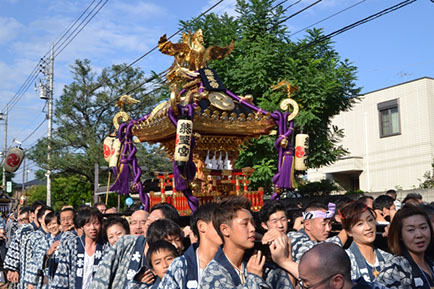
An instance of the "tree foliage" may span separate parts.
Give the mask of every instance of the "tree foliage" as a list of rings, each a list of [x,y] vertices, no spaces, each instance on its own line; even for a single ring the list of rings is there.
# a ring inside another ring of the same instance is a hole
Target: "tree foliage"
[[[135,105],[126,105],[125,109],[130,115],[133,120],[149,113],[163,96],[157,92],[150,94],[146,92],[146,88],[142,86],[146,79],[144,73],[138,68],[132,68],[125,65],[114,65],[104,69],[99,74],[92,68],[89,60],[77,60],[71,67],[71,72],[73,76],[73,81],[64,87],[62,94],[55,102],[53,134],[51,144],[51,160],[47,161],[47,154],[48,138],[43,138],[33,147],[29,157],[45,170],[51,167],[55,174],[55,178],[70,177],[74,180],[86,183],[91,191],[94,180],[94,168],[96,163],[102,166],[107,165],[103,158],[103,139],[115,131],[112,118],[119,109],[115,105],[120,96],[135,88],[132,96],[141,102]],[[156,146],[137,144],[139,164],[153,170],[167,170],[170,166],[168,159]],[[107,173],[101,172],[100,181],[105,184],[107,180]],[[83,192],[76,197],[87,199],[88,195]]]
[[[420,182],[419,187],[421,189],[433,189],[434,187],[434,161],[431,165],[432,169],[432,171],[428,171],[424,173],[423,180],[421,180],[419,179]]]
[[[271,0],[238,0],[236,10],[239,14],[233,18],[225,14],[221,16],[210,14],[202,18],[179,23],[185,31],[203,29],[205,46],[216,45],[227,45],[234,38],[235,48],[231,55],[223,60],[211,62],[210,66],[216,70],[225,84],[230,90],[239,95],[252,94],[256,105],[269,111],[278,111],[280,102],[287,97],[285,93],[271,90],[270,86],[285,80],[298,87],[298,91],[291,96],[299,103],[300,112],[295,121],[295,133],[304,132],[310,135],[309,167],[318,167],[330,164],[347,153],[346,149],[337,143],[343,136],[343,130],[331,125],[331,118],[343,111],[350,109],[360,91],[354,84],[356,68],[346,59],[342,60],[329,39],[310,46],[305,45],[317,40],[323,35],[320,29],[309,30],[306,38],[294,41],[288,37],[289,32],[282,20],[284,16],[282,6]],[[242,151],[236,165],[240,167],[252,166],[257,170],[251,178],[253,187],[264,186],[269,193],[272,189],[272,177],[277,171],[277,154],[273,147],[276,136],[264,136],[259,139],[252,140],[250,146]]]

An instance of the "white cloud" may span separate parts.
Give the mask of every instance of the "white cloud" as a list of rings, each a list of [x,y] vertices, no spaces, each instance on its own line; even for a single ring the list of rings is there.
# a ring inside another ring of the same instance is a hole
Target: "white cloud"
[[[151,18],[161,16],[167,15],[167,10],[163,7],[154,3],[139,1],[135,3],[127,1],[117,1],[112,4],[112,11],[116,13],[117,17],[130,17]]]
[[[1,17],[0,15],[0,28],[1,26],[0,33],[0,44],[4,45],[8,43],[10,41],[15,38],[18,32],[22,27],[22,24],[17,21],[16,19],[8,17]]]

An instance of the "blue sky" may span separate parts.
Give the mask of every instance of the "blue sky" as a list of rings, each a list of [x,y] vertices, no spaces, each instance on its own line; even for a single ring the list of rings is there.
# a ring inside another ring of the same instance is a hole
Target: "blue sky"
[[[65,84],[72,83],[69,66],[77,59],[89,58],[93,66],[99,70],[113,64],[132,62],[157,44],[159,37],[165,34],[170,35],[178,30],[178,22],[197,16],[218,1],[214,0],[165,1],[147,0],[108,0],[106,4],[81,32],[55,59],[55,71],[54,98],[59,97]],[[429,0],[419,0],[414,3],[333,38],[335,48],[343,58],[347,58],[358,67],[358,78],[357,85],[363,87],[362,92],[368,92],[425,76],[434,77],[434,16],[434,3]],[[40,59],[50,48],[51,43],[56,41],[93,0],[0,0],[0,110],[4,110],[5,106],[17,92]],[[327,34],[403,1],[365,0],[324,0],[320,3],[285,22],[290,32],[295,32],[350,6],[358,4],[350,9],[315,26],[322,27]],[[8,142],[15,137],[21,141],[31,134],[46,116],[42,111],[45,103],[39,97],[32,85],[9,113]],[[155,51],[135,65],[148,73],[152,70],[159,72],[167,68],[173,60]],[[221,14],[225,12],[235,16],[235,0],[225,0],[211,11]],[[44,123],[34,134],[22,144],[25,149],[47,134],[47,123]],[[288,16],[314,2],[313,0],[302,0],[284,13]],[[304,37],[304,31],[290,37],[294,40]],[[0,145],[3,149],[3,126],[0,126]],[[37,167],[31,164],[29,178],[31,179]],[[290,0],[282,4],[285,7],[299,1]],[[21,182],[21,168],[14,180]],[[95,1],[93,7],[100,1]]]

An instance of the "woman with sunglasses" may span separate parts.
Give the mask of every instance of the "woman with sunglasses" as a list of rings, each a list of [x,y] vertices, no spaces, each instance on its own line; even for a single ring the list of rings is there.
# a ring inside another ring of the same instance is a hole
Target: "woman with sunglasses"
[[[391,223],[388,235],[388,245],[391,250],[396,256],[387,263],[376,280],[387,287],[394,289],[408,288],[429,289],[434,287],[434,265],[432,258],[434,253],[433,238],[433,227],[427,215],[422,209],[411,205],[407,205],[397,212]]]
[[[353,281],[359,279],[361,276],[367,282],[373,282],[388,261],[392,259],[392,255],[375,247],[374,242],[376,238],[376,219],[374,210],[370,208],[364,203],[360,201],[356,201],[346,204],[342,209],[338,211],[341,221],[343,227],[349,236],[353,238],[353,241],[350,247],[346,250],[351,262],[351,278]]]

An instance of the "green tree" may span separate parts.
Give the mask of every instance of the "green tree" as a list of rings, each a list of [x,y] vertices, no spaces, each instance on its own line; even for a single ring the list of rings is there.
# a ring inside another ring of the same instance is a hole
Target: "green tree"
[[[71,205],[76,207],[84,203],[92,202],[92,194],[91,185],[84,176],[74,175],[76,176],[62,177],[56,176],[58,177],[53,178],[52,185],[52,207],[57,211],[61,210],[62,207],[66,205]],[[27,193],[27,203],[31,203],[37,200],[46,200],[46,186],[40,185],[38,186],[34,186],[29,189]]]
[[[200,19],[179,23],[185,31],[203,29],[205,45],[227,45],[232,38],[236,41],[233,53],[222,61],[211,62],[210,66],[216,70],[227,87],[238,95],[252,94],[256,105],[269,111],[278,110],[280,102],[287,97],[285,93],[270,90],[270,86],[286,80],[300,89],[292,96],[299,104],[300,112],[295,121],[295,133],[304,132],[310,135],[309,167],[318,167],[330,164],[348,152],[338,144],[343,135],[343,130],[331,125],[332,117],[350,108],[361,90],[354,85],[356,68],[347,59],[342,60],[329,39],[310,46],[305,45],[317,40],[323,35],[321,30],[315,29],[309,31],[309,35],[304,39],[293,41],[288,37],[288,30],[282,20],[284,16],[282,5],[276,5],[275,0],[254,0],[248,1],[238,0],[236,10],[239,15],[230,18],[227,14],[220,16],[209,14]],[[240,156],[236,164],[237,167],[253,166],[257,170],[251,178],[253,187],[264,186],[268,192],[272,191],[272,178],[277,170],[277,154],[273,147],[276,136],[264,136],[259,139],[252,140],[249,147],[241,151]]]
[[[138,68],[132,68],[125,65],[114,65],[105,69],[98,75],[91,66],[89,60],[76,60],[75,64],[70,67],[73,75],[73,83],[64,86],[62,95],[55,102],[53,138],[50,144],[52,149],[50,162],[47,158],[48,138],[43,138],[33,147],[29,157],[45,170],[49,167],[53,169],[56,177],[78,177],[80,181],[90,185],[89,190],[93,188],[95,164],[106,165],[103,156],[103,142],[104,138],[115,131],[112,118],[119,109],[114,106],[121,95],[135,88],[133,97],[141,101],[137,104],[125,107],[132,119],[148,114],[162,96],[158,91],[152,94],[146,93],[146,89],[140,85],[146,80],[144,73]],[[167,170],[169,166],[168,158],[154,146],[137,144],[139,164],[144,165],[151,169]],[[105,184],[107,180],[107,172],[102,172],[100,176],[101,183]],[[87,199],[88,194],[83,191],[77,198]],[[101,87],[97,85],[103,83]]]
[[[421,189],[430,189],[434,188],[434,161],[431,165],[432,169],[432,171],[426,171],[423,177],[423,180],[419,179],[420,182],[419,187]]]

